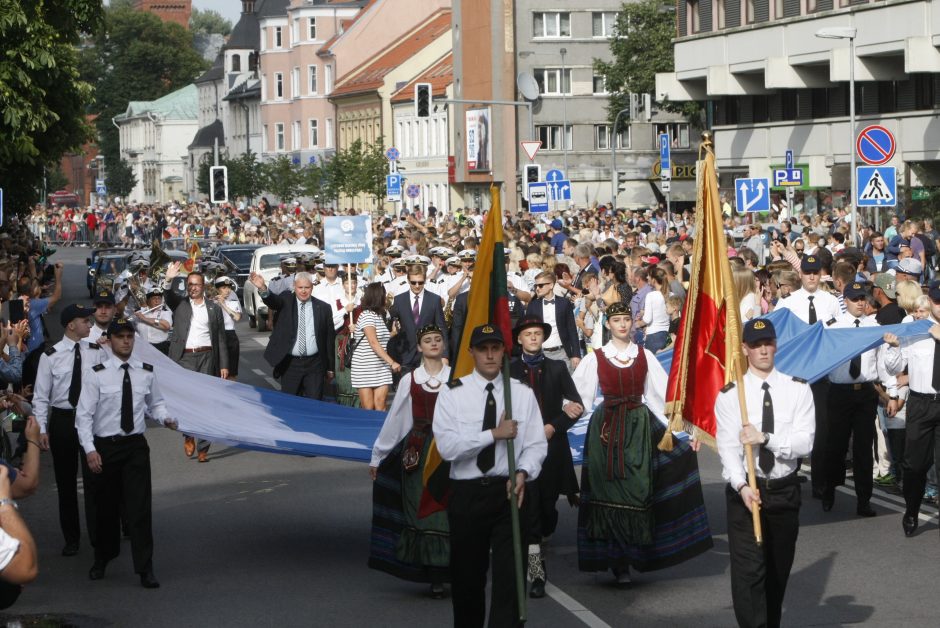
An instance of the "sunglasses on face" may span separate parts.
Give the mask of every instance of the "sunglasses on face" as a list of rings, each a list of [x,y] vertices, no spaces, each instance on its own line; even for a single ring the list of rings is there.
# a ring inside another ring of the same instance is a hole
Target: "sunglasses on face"
[[[552,285],[551,283],[538,283],[534,285],[537,288],[541,288]]]
[[[426,284],[425,283],[425,281],[409,281],[410,285],[414,286],[418,286]]]

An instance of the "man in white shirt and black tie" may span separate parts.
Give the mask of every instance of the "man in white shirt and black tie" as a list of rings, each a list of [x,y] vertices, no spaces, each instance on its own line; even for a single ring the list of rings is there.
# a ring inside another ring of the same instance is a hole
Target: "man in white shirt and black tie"
[[[504,381],[501,375],[505,345],[501,331],[488,324],[473,329],[470,340],[470,351],[476,367],[472,374],[453,381],[442,389],[436,404],[432,426],[438,450],[443,459],[451,462],[450,475],[453,490],[447,507],[450,529],[452,592],[455,627],[483,627],[486,618],[485,589],[491,549],[493,560],[493,579],[489,626],[519,626],[516,602],[511,515],[507,447],[501,441],[514,440],[516,462],[515,497],[522,504],[526,479],[537,479],[547,452],[547,443],[538,403],[531,389],[517,380],[511,380],[512,420],[505,419]]]
[[[141,362],[132,357],[135,338],[134,326],[127,319],[119,318],[112,322],[108,333],[112,355],[83,373],[82,391],[76,411],[76,423],[79,441],[84,449],[94,488],[94,505],[96,516],[95,560],[88,577],[94,581],[104,578],[106,565],[120,554],[120,520],[122,507],[128,523],[134,568],[144,588],[158,588],[159,584],[153,575],[152,494],[149,446],[144,435],[146,429],[145,414],[175,431],[178,422],[169,418],[163,397],[156,383],[152,365]]]
[[[797,460],[811,451],[814,432],[814,408],[812,391],[805,381],[785,375],[775,369],[776,335],[773,323],[764,319],[752,319],[745,324],[742,336],[749,367],[743,379],[748,425],[742,427],[739,393],[731,383],[719,393],[716,403],[717,432],[716,439],[722,466],[722,476],[727,481],[726,496],[733,604],[739,626],[780,626],[783,600],[795,553],[795,546],[798,535],[801,492]],[[755,460],[757,493],[751,489],[748,482],[744,445],[751,445]],[[764,543],[756,544],[751,511],[759,507]]]

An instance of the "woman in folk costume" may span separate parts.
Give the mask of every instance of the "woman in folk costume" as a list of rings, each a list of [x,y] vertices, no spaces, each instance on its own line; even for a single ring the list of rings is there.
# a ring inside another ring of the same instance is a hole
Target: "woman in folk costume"
[[[450,551],[447,514],[444,509],[422,508],[423,474],[433,434],[431,427],[438,392],[450,375],[450,367],[443,363],[444,342],[442,330],[435,325],[427,325],[417,331],[417,347],[422,356],[422,361],[418,368],[402,377],[387,417],[374,445],[370,466],[370,475],[374,481],[372,538],[369,566],[409,581],[431,582],[431,597],[440,598],[444,595],[443,583],[450,580],[448,572]]]
[[[572,376],[585,408],[595,407],[588,426],[584,447],[578,527],[579,570],[591,572],[612,570],[619,584],[630,583],[629,566],[642,572],[655,570],[678,564],[710,549],[712,544],[693,445],[673,436],[673,451],[660,451],[657,446],[667,430],[663,414],[667,375],[654,355],[631,341],[632,321],[629,306],[614,302],[606,310],[606,324],[612,339],[600,349],[585,356]],[[604,398],[594,406],[598,395]]]

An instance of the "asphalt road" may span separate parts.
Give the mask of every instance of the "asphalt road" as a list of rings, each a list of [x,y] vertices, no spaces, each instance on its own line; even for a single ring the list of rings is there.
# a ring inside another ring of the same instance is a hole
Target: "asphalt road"
[[[451,602],[428,599],[424,586],[403,582],[367,568],[372,490],[365,465],[325,459],[259,453],[224,447],[213,447],[208,465],[184,459],[181,435],[157,427],[147,432],[152,452],[155,572],[163,587],[144,591],[133,573],[127,542],[122,556],[110,564],[105,580],[93,582],[86,577],[94,555],[84,538],[79,556],[63,558],[50,456],[43,455],[41,491],[20,505],[40,547],[40,575],[10,611],[27,624],[41,616],[60,621],[44,625],[104,626],[445,626],[451,623]],[[804,488],[801,532],[785,605],[784,624],[794,626],[837,626],[841,625],[934,626],[938,543],[936,508],[914,538],[904,538],[901,528],[901,498],[876,489],[876,518],[863,520],[854,515],[854,495],[839,492],[834,510],[825,514]],[[563,505],[559,531],[548,546],[549,597],[529,602],[529,626],[733,626],[723,486],[716,454],[704,451],[699,458],[715,546],[712,551],[672,570],[635,575],[632,586],[617,589],[609,576],[578,573],[575,543],[576,512]],[[241,381],[256,386],[271,387],[270,371],[261,354],[267,338],[242,325]],[[86,249],[60,249],[53,260],[67,262],[64,303],[88,301],[84,278]],[[58,340],[57,315],[50,317],[50,330]]]

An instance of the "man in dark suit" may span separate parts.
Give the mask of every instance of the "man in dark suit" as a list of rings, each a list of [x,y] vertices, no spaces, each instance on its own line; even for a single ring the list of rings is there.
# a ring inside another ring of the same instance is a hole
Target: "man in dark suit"
[[[571,372],[575,369],[580,361],[581,355],[573,305],[569,300],[555,295],[554,289],[557,278],[554,273],[546,271],[536,276],[535,283],[536,296],[529,302],[523,318],[540,320],[550,325],[551,333],[546,337],[542,351],[548,358],[564,361]]]
[[[330,305],[312,296],[313,278],[307,272],[299,272],[294,276],[293,292],[288,291],[277,294],[269,292],[263,278],[255,272],[249,277],[265,304],[278,310],[279,314],[264,354],[265,359],[274,369],[273,376],[281,381],[282,392],[318,400],[323,398],[324,380],[333,378],[335,332]]]
[[[395,297],[392,309],[392,317],[398,320],[402,334],[404,334],[405,344],[400,362],[404,370],[410,370],[418,367],[420,359],[417,350],[417,330],[427,325],[433,324],[444,331],[444,346],[449,348],[447,329],[444,319],[441,297],[425,290],[426,276],[425,267],[417,264],[409,267],[408,272],[409,291]],[[445,349],[445,357],[449,357],[449,350]]]
[[[182,298],[172,290],[166,289],[164,295],[165,303],[173,312],[173,331],[168,356],[181,366],[192,371],[224,378],[228,377],[229,363],[222,311],[217,303],[205,298],[205,278],[201,273],[193,272],[186,277],[187,298]],[[168,267],[165,279],[165,287],[170,286],[179,274],[181,264],[177,261]],[[184,434],[184,451],[189,458],[197,450],[197,443],[193,437]],[[200,439],[198,445],[198,462],[206,462],[210,442]]]
[[[534,391],[542,416],[548,449],[539,478],[526,483],[527,498],[524,507],[529,539],[529,578],[532,582],[530,595],[535,598],[545,597],[545,566],[539,544],[554,533],[558,520],[556,504],[560,495],[565,494],[573,504],[579,489],[567,433],[584,411],[578,391],[563,361],[546,358],[541,350],[545,339],[551,335],[552,328],[540,319],[528,318],[522,320],[512,332],[522,350],[521,356],[510,363],[510,376],[528,385]]]

